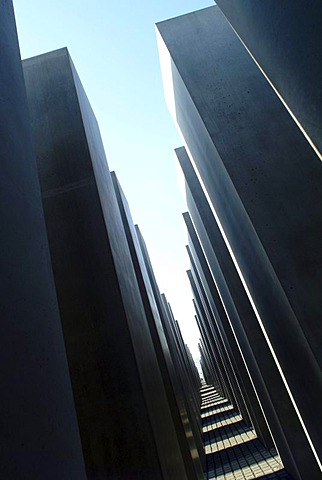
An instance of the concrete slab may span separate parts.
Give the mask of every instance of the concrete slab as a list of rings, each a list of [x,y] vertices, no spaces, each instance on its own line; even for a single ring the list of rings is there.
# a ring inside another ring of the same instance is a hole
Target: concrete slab
[[[134,270],[97,123],[67,50],[62,49],[24,61],[24,70],[32,122],[33,139],[37,160],[56,287],[86,467],[88,477],[102,479],[157,478],[167,478],[159,453],[152,417],[158,392],[155,388],[158,377],[149,329],[146,321]]]
[[[322,396],[321,355],[322,334],[320,329],[322,254],[320,246],[322,197],[321,192],[322,171],[320,161],[221,13],[217,6],[206,9],[158,24],[160,49],[166,57],[162,60],[170,87],[168,102],[182,133],[210,204],[263,331],[269,344],[320,468],[322,455],[322,439],[315,412],[319,412],[318,401]]]
[[[223,307],[251,376],[255,389],[279,452],[288,470],[295,478],[299,475],[297,464],[302,462],[304,471],[312,468],[312,475],[319,475],[312,451],[290,398],[268,346],[240,279],[203,191],[185,149],[177,149],[177,155],[186,178],[186,190],[187,202],[202,248],[198,247],[198,239],[190,225],[189,229],[195,248],[195,256],[202,266],[201,271],[205,273],[205,285],[209,292],[209,297],[214,301],[218,311]],[[218,294],[221,299],[218,303]]]
[[[171,355],[154,295],[137,232],[134,226],[129,206],[115,173],[112,171],[112,179],[133,263],[152,340],[158,366],[162,376],[162,383],[159,387],[158,394],[158,409],[155,413],[156,426],[160,433],[158,439],[167,463],[169,478],[203,479],[203,474],[200,462],[199,471],[195,468],[198,459],[192,457],[189,446],[192,440],[188,441],[180,413],[173,383],[178,381],[175,375],[171,378],[170,372],[174,369]]]
[[[217,4],[270,81],[302,127],[322,160],[322,117],[321,113],[322,95],[322,45],[321,38],[322,6],[320,1],[314,0],[307,4],[305,10],[301,1],[286,0],[282,2],[271,0],[261,3],[254,0],[217,0]]]
[[[189,450],[197,476],[202,478],[206,466],[200,431],[196,427],[191,410],[191,405],[187,395],[187,390],[191,387],[187,385],[186,373],[182,370],[182,359],[178,343],[171,323],[171,319],[165,298],[160,293],[154,274],[144,239],[137,225],[136,231],[148,275],[164,332],[169,349],[169,356],[167,359],[167,363],[180,415],[184,429],[186,440],[189,446]]]
[[[0,300],[1,321],[0,326],[1,403],[0,477],[4,479],[47,480],[85,480],[86,476],[64,344],[53,278],[36,164],[32,146],[29,115],[12,4],[11,0],[5,0],[1,2],[0,29],[0,162],[1,166],[0,185]]]

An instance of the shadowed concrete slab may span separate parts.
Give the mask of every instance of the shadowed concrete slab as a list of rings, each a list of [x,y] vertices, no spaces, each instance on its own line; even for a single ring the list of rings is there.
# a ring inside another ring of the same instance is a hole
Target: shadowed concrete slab
[[[322,332],[320,326],[322,270],[321,229],[322,195],[321,191],[322,173],[321,162],[284,106],[247,52],[218,7],[214,6],[172,19],[158,24],[161,61],[169,108],[184,138],[189,156],[192,162],[223,241],[256,317],[293,406],[300,427],[298,437],[287,432],[283,460],[295,478],[321,479],[322,440],[321,433],[322,414],[319,403],[322,396],[321,355]]]
[[[85,471],[60,319],[50,258],[35,157],[33,151],[28,108],[12,4],[12,0],[1,0],[0,5],[0,254],[0,357],[1,372],[0,377],[1,401],[0,479],[44,480],[86,480]]]

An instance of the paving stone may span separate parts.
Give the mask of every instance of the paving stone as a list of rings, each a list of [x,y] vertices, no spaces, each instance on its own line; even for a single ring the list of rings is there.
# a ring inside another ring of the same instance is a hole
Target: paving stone
[[[276,451],[271,453],[267,451],[258,439],[255,430],[246,425],[241,416],[226,399],[220,396],[213,387],[208,386],[202,390],[202,403],[201,410],[202,428],[208,469],[207,480],[273,480],[277,479],[292,480],[292,477],[284,470],[281,460]]]

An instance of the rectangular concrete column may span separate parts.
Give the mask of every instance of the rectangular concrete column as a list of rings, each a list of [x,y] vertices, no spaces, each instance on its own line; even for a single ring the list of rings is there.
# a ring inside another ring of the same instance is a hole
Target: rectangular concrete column
[[[322,6],[320,0],[313,0],[307,4],[304,12],[301,0],[286,0],[282,2],[278,0],[271,0],[265,3],[254,0],[218,0],[217,4],[224,14],[250,53],[254,58],[280,96],[299,123],[305,134],[322,159],[322,127],[321,100],[322,66],[321,62],[322,48],[320,24],[322,20]]]
[[[223,354],[218,343],[218,339],[215,340],[211,334],[210,336],[208,330],[209,324],[204,305],[201,300],[199,291],[198,291],[194,275],[191,270],[187,270],[187,274],[193,295],[193,303],[197,319],[197,324],[203,340],[204,346],[207,352],[212,369],[212,372],[218,372],[225,395],[235,407],[236,409],[240,408],[236,396],[234,387],[232,384],[225,361],[223,358]]]
[[[223,368],[221,368],[221,362],[218,350],[216,344],[210,345],[209,338],[206,333],[203,321],[200,310],[194,298],[193,300],[193,304],[196,312],[195,319],[200,332],[201,340],[204,352],[204,356],[207,358],[207,362],[209,373],[212,379],[207,384],[216,384],[215,380],[217,379],[218,381],[220,393],[232,403],[235,401],[233,396],[229,387],[227,389],[227,377],[225,376],[225,372]]]
[[[213,354],[214,348],[218,354],[217,364],[219,369],[223,375],[228,390],[229,398],[233,406],[238,410],[245,420],[248,425],[252,425],[250,419],[243,395],[230,359],[223,345],[222,340],[218,331],[212,333],[210,325],[215,323],[202,287],[198,273],[195,268],[195,266],[192,262],[191,269],[187,273],[193,292],[196,309],[202,324],[202,328],[209,347],[210,354]]]
[[[203,451],[201,433],[194,429],[194,425],[192,419],[189,404],[187,397],[187,388],[183,378],[184,374],[182,371],[177,343],[170,324],[170,319],[165,305],[159,290],[145,243],[141,233],[137,225],[135,227],[145,265],[155,301],[158,311],[169,350],[167,357],[167,362],[169,373],[173,387],[178,408],[184,430],[185,438],[189,448],[189,452],[193,465],[195,471],[198,478],[202,478],[205,465],[205,456]],[[187,463],[190,463],[190,459],[186,459]]]
[[[210,378],[206,380],[209,385],[213,385],[221,396],[230,400],[226,386],[221,372],[219,368],[218,353],[215,347],[211,353],[210,353],[209,345],[205,336],[204,329],[201,318],[198,313],[198,309],[195,301],[193,301],[196,312],[195,319],[197,324],[200,331],[200,343],[202,346],[203,356],[206,360],[207,367],[208,371],[208,375]]]
[[[303,471],[309,472],[312,476],[320,474],[306,436],[269,348],[263,334],[221,234],[185,149],[181,149],[176,151],[185,175],[186,185],[187,203],[199,236],[207,261],[203,260],[204,255],[198,250],[198,256],[206,272],[206,263],[212,275],[207,277],[207,283],[214,299],[218,298],[218,293],[222,302],[215,301],[218,309],[222,303],[246,363],[276,444],[283,461],[289,472],[296,478],[300,475],[298,464],[302,465]]]
[[[173,357],[175,360],[175,365],[176,369],[180,374],[181,386],[186,407],[187,417],[192,433],[195,439],[195,450],[194,457],[196,454],[200,458],[203,470],[205,473],[206,465],[206,460],[202,440],[202,433],[200,417],[200,399],[199,392],[196,391],[196,387],[187,370],[187,362],[184,345],[180,330],[175,320],[170,306],[164,294],[161,295],[163,306],[165,311],[164,324],[164,328],[169,342],[172,346]]]
[[[209,343],[209,339],[206,334],[204,325],[199,311],[198,306],[193,298],[193,304],[196,312],[195,319],[201,335],[200,342],[202,346],[203,352],[201,356],[205,358],[211,378],[205,382],[209,385],[213,385],[217,392],[225,398],[227,398],[230,403],[232,403],[227,388],[223,374],[220,367],[219,353],[215,344],[210,347]]]
[[[215,371],[211,371],[210,367],[211,363],[207,355],[205,346],[202,338],[200,338],[199,345],[200,359],[200,363],[202,370],[205,382],[209,385],[213,385],[216,391],[223,399],[228,399],[226,394],[219,375],[218,369],[215,369]],[[198,325],[198,318],[195,314],[195,320]]]
[[[321,356],[322,332],[320,325],[322,270],[322,252],[320,245],[322,196],[321,191],[322,174],[321,163],[290,116],[216,6],[200,11],[158,24],[164,71],[170,86],[168,101],[176,122],[179,125],[203,188],[222,234],[290,396],[318,466],[321,471],[322,446],[321,429],[316,426],[322,422],[319,400],[322,396]]]
[[[207,263],[189,214],[185,214],[185,220],[189,234],[191,246],[191,256],[200,275],[200,282],[203,287],[208,300],[209,307],[213,313],[213,319],[218,325],[218,329],[222,338],[234,370],[239,382],[247,408],[258,436],[266,447],[269,450],[275,447],[262,407],[245,361],[240,345],[237,340],[235,332],[230,323],[213,280],[212,275]]]
[[[120,185],[114,172],[111,173],[112,179],[133,263],[152,339],[158,363],[162,377],[163,384],[158,393],[159,399],[159,408],[155,415],[156,419],[163,425],[164,431],[164,436],[159,438],[163,443],[163,448],[166,456],[171,467],[171,474],[177,478],[196,480],[198,477],[195,470],[179,409],[177,403],[169,370],[172,366],[168,366],[172,359],[169,359],[170,353],[168,345],[152,289],[144,259],[137,234],[132,219],[129,206]],[[204,475],[199,475],[200,479]]]
[[[171,478],[171,459],[166,457],[164,449],[164,435],[157,412],[164,399],[161,389],[162,381],[125,233],[96,120],[66,48],[24,61],[24,70],[32,122],[33,138],[37,159],[52,261],[70,371],[88,479],[118,479],[141,478],[146,480]]]
[[[3,0],[0,6],[0,223],[0,328],[1,402],[0,478],[7,479],[42,480],[85,480],[86,476],[61,326],[53,278],[35,158],[33,152],[28,108],[13,9],[11,0]]]

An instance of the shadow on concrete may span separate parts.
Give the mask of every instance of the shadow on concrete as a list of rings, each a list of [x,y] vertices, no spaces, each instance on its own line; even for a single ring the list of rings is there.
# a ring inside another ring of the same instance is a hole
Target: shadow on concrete
[[[221,410],[230,406],[230,402],[226,399],[218,397],[216,393],[212,396],[213,402],[209,405],[206,404],[211,402],[211,397],[207,391],[206,398],[202,398],[202,426],[210,428],[207,432],[203,432],[203,438],[204,446],[217,451],[206,454],[207,464],[207,479],[211,480],[227,478],[237,478],[241,480],[249,479],[264,480],[292,480],[292,477],[286,472],[281,463],[276,450],[268,451],[263,445],[258,438],[254,438],[255,432],[253,428],[249,426],[242,420],[238,411],[234,408],[222,411]],[[221,421],[222,425],[218,425]]]
[[[258,439],[254,439],[237,445],[228,447],[215,453],[207,454],[208,478],[214,478],[225,475],[244,468],[257,466],[262,464],[262,468],[266,468],[266,462],[272,458],[272,454],[266,450]],[[261,472],[255,473],[253,478],[262,480],[267,479],[277,479],[292,480],[292,478],[281,466],[281,469],[275,472],[264,475]],[[278,469],[278,464],[275,465]]]
[[[201,418],[206,418],[212,414],[214,414],[219,410],[232,404],[227,400],[221,400],[219,404],[219,402],[215,405],[213,404],[203,408],[202,413],[203,417]]]
[[[218,427],[209,432],[205,432],[209,434],[209,439],[205,439],[205,446],[218,441],[225,440],[229,438],[237,436],[249,431],[252,431],[252,427],[246,425],[244,421],[242,420],[230,425],[230,429],[227,429],[227,426]]]
[[[235,417],[240,416],[239,412],[234,409],[233,409],[225,411],[216,413],[215,413],[211,415],[208,417],[203,418],[203,427],[207,427],[210,426],[219,422],[223,422],[234,418]],[[214,429],[221,428],[219,427],[214,427]]]
[[[230,401],[225,398],[220,399],[222,400],[215,400],[208,405],[202,407],[202,412],[201,410],[202,415],[214,412],[225,406],[226,406],[230,405]]]
[[[284,469],[281,470],[275,473],[273,473],[259,477],[256,478],[256,480],[292,480],[292,478]]]

